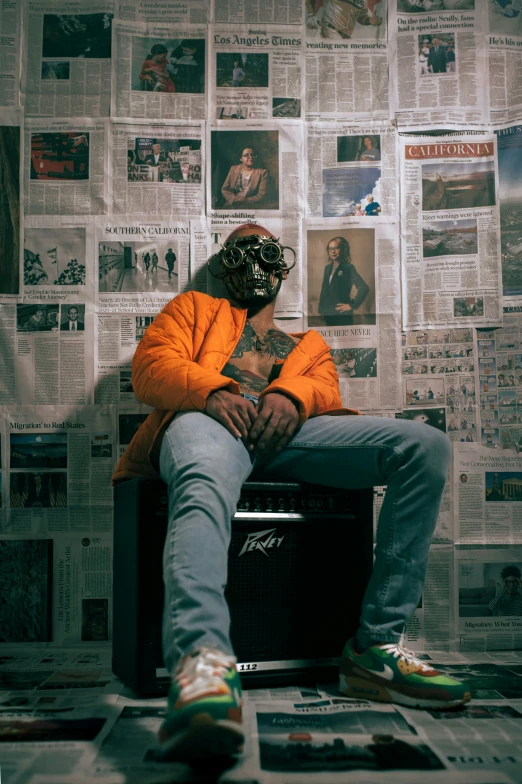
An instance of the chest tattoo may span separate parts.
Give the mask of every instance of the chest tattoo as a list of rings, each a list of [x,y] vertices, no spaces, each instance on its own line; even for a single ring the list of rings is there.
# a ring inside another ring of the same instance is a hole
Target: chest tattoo
[[[275,359],[285,359],[296,344],[289,335],[279,330],[275,329],[270,329],[262,336],[258,335],[248,320],[246,321],[245,327],[231,358],[242,358],[246,353],[253,352]]]

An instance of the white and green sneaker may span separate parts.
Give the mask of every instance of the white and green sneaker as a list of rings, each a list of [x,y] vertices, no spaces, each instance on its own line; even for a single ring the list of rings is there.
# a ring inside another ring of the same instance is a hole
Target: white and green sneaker
[[[353,640],[346,642],[341,659],[339,689],[346,696],[366,699],[412,707],[430,709],[448,709],[461,707],[471,699],[468,685],[437,671],[426,662],[422,661],[400,644],[375,644],[359,655],[354,649]]]

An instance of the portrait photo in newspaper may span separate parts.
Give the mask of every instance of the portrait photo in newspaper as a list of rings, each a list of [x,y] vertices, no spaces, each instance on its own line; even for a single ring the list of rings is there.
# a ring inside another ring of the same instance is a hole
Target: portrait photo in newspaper
[[[176,38],[161,38],[133,35],[132,42],[131,90],[164,93],[186,93],[201,94],[205,93],[205,61],[206,43],[205,39]]]
[[[48,303],[46,304],[17,304],[16,308],[17,318],[17,332],[45,332],[58,331],[59,327],[59,303]]]
[[[216,52],[216,87],[241,88],[267,88],[269,84],[269,54],[262,52],[252,52],[248,51],[224,52]]]
[[[487,558],[483,563],[461,564],[459,572],[459,614],[460,618],[471,617],[498,617],[517,616],[522,619],[522,562],[496,563],[488,562]],[[521,481],[520,477],[500,479],[502,485],[517,487]],[[501,491],[492,488],[491,482],[489,489],[490,493]],[[501,478],[505,472],[501,472]]]

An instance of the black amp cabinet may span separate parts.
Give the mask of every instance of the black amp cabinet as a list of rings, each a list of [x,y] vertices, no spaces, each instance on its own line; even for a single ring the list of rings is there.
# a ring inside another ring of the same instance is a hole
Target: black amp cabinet
[[[373,557],[372,536],[373,490],[343,491],[323,486],[290,483],[246,482],[243,488],[237,512],[233,519],[226,595],[231,613],[231,637],[245,688],[310,683],[319,680],[336,680],[338,662],[345,641],[357,628],[362,598],[372,569]],[[159,696],[167,691],[168,679],[161,652],[161,622],[163,603],[162,555],[167,525],[167,487],[161,480],[138,479],[118,484],[115,489],[113,638],[113,672],[138,694]]]

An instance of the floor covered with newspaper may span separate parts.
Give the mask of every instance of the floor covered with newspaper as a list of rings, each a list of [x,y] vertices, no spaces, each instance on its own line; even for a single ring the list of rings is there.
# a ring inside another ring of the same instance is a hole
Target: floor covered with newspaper
[[[470,682],[473,701],[461,712],[420,711],[343,698],[334,684],[246,691],[245,728],[247,738],[244,755],[225,770],[209,769],[195,772],[186,766],[161,761],[156,737],[166,703],[165,699],[139,699],[111,673],[111,648],[38,649],[27,646],[3,649],[0,658],[0,759],[2,784],[162,784],[168,782],[209,782],[252,784],[327,784],[335,782],[367,782],[504,784],[522,781],[522,651],[462,655],[448,653],[425,655],[443,672]]]

